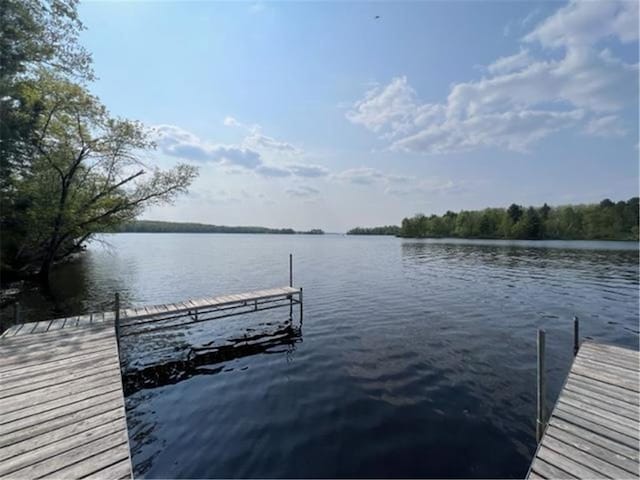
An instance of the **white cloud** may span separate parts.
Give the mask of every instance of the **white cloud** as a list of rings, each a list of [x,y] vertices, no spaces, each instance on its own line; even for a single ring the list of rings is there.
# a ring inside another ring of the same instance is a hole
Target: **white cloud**
[[[509,56],[499,58],[487,67],[488,71],[493,74],[500,74],[509,73],[522,68],[530,64],[533,61],[527,49],[521,49],[519,53]]]
[[[205,141],[192,133],[173,125],[158,125],[152,128],[153,136],[160,151],[168,155],[198,162],[214,162],[232,166],[237,166],[249,169],[254,169],[263,163],[259,153],[243,146],[233,145],[221,145]]]
[[[305,177],[313,178],[318,177],[323,177],[329,175],[329,171],[324,167],[319,165],[303,164],[291,164],[286,166],[292,173],[298,176]]]
[[[320,193],[318,189],[310,186],[298,186],[285,190],[286,194],[291,197],[306,198],[315,197]]]
[[[390,174],[384,173],[378,169],[366,167],[359,167],[346,170],[332,176],[336,180],[358,185],[372,185],[378,183],[390,184],[394,183],[411,182],[416,178],[402,175]]]
[[[242,144],[247,147],[265,151],[269,151],[281,154],[300,155],[304,152],[302,150],[287,142],[277,140],[262,133],[262,127],[256,124],[250,125],[244,124],[232,116],[228,116],[222,121],[225,126],[241,128],[247,132],[247,136],[243,139]]]
[[[528,42],[537,42],[546,47],[590,46],[607,37],[614,37],[625,44],[638,39],[638,26],[639,4],[637,0],[608,1],[578,1],[574,0],[543,21],[531,32],[523,38]]]
[[[421,196],[434,194],[459,193],[465,189],[458,183],[456,183],[451,180],[444,181],[436,179],[432,179],[430,180],[424,180],[400,186],[388,186],[385,190],[385,194],[393,196],[403,197],[416,196]]]
[[[621,125],[618,117],[614,115],[608,115],[592,119],[585,127],[584,131],[586,134],[605,137],[610,137],[623,136],[628,132]]]
[[[375,168],[361,167],[346,170],[335,175],[334,178],[354,184],[363,185],[370,185],[384,179],[384,174]]]
[[[263,176],[268,177],[287,177],[291,175],[291,171],[287,169],[276,166],[270,165],[262,165],[256,168],[256,173]]]
[[[522,48],[519,53],[498,59],[487,67],[490,77],[453,85],[446,100],[441,103],[425,103],[420,101],[416,92],[405,77],[394,78],[388,85],[371,89],[346,114],[347,119],[376,133],[382,138],[392,140],[390,148],[423,153],[444,153],[486,147],[495,147],[526,152],[534,143],[560,129],[582,126],[595,115],[612,114],[637,103],[638,93],[638,65],[630,65],[613,56],[609,50],[596,50],[593,45],[605,37],[614,37],[625,42],[637,37],[637,27],[634,34],[630,30],[628,16],[638,25],[638,3],[592,2],[587,7],[572,3],[541,23],[524,40],[528,42],[538,41],[544,46],[565,46],[564,56],[559,59],[537,59],[532,57],[530,50]],[[596,132],[595,128],[584,128],[585,133]],[[605,7],[592,6],[596,4],[611,3]]]

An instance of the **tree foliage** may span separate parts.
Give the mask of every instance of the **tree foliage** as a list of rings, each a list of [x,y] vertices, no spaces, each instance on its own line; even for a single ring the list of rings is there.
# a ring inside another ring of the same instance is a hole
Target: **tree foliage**
[[[3,121],[0,142],[2,183],[0,189],[2,241],[0,245],[2,273],[39,273],[46,279],[53,264],[83,249],[83,245],[93,234],[133,219],[147,206],[172,200],[186,189],[197,174],[195,166],[179,165],[164,172],[141,161],[141,153],[154,147],[141,123],[113,117],[95,96],[91,95],[83,82],[92,78],[90,55],[75,42],[82,26],[78,19],[75,0],[26,1],[0,0],[2,71],[0,82]]]
[[[367,227],[356,227],[348,231],[346,235],[398,235],[400,232],[400,227],[393,225],[387,225],[389,226]]]
[[[517,239],[539,239],[638,240],[639,231],[639,200],[637,196],[626,201],[612,202],[608,198],[597,204],[550,207],[546,203],[541,207],[524,207],[514,204],[506,209],[490,208],[479,211],[448,212],[442,216],[432,215],[428,217],[422,214],[403,219],[399,236],[408,237],[443,237]]]

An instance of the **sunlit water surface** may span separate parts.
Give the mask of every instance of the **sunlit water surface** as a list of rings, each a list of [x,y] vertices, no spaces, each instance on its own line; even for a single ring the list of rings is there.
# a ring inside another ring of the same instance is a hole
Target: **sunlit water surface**
[[[572,352],[572,316],[579,316],[582,336],[638,349],[638,246],[632,243],[580,242],[422,241],[380,237],[172,234],[118,234],[103,237],[109,245],[94,243],[82,259],[57,271],[48,296],[33,288],[21,295],[27,318],[32,320],[112,308],[114,291],[120,291],[123,304],[160,303],[288,285],[288,253],[294,253],[295,285],[304,287],[304,315],[301,327],[297,308],[290,323],[288,308],[201,323],[188,329],[123,339],[127,412],[132,453],[137,477],[523,477],[535,447],[536,329],[547,329],[549,400],[555,400],[570,364]],[[206,345],[217,347],[189,362],[181,362],[186,351]]]

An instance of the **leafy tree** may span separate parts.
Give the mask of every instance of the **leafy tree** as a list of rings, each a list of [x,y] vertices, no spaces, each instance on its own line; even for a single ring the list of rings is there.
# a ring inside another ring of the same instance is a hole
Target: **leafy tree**
[[[43,107],[36,129],[35,151],[31,159],[32,165],[31,174],[19,183],[17,189],[19,194],[30,201],[25,221],[26,227],[15,244],[3,245],[4,255],[8,253],[12,269],[17,270],[35,267],[45,279],[48,275],[52,264],[81,250],[83,243],[97,231],[107,230],[138,215],[145,206],[173,200],[177,194],[184,192],[196,175],[195,166],[179,165],[170,171],[162,171],[144,166],[137,152],[154,147],[140,123],[112,118],[102,104],[82,87],[65,80],[48,77],[39,83],[42,89],[39,101]]]
[[[511,204],[507,210],[507,213],[511,220],[514,224],[518,222],[522,216],[523,215],[523,211],[522,207],[516,204]]]

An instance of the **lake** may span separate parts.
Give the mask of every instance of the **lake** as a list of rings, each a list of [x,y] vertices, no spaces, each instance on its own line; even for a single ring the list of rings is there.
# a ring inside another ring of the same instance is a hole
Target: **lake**
[[[82,258],[55,271],[50,292],[28,287],[20,298],[27,319],[36,320],[113,308],[114,291],[120,292],[122,305],[163,303],[288,285],[288,253],[294,254],[294,285],[304,287],[304,318],[301,326],[296,307],[290,323],[288,308],[206,322],[185,330],[127,338],[123,341],[128,425],[136,475],[148,477],[524,477],[535,448],[536,329],[547,330],[548,397],[554,401],[572,361],[573,315],[579,316],[582,336],[638,350],[639,293],[638,247],[637,243],[416,240],[381,237],[183,234],[119,234],[102,236]],[[186,365],[177,358],[190,348],[209,344],[211,352]]]

